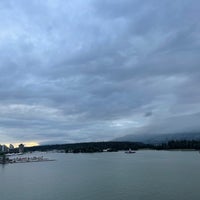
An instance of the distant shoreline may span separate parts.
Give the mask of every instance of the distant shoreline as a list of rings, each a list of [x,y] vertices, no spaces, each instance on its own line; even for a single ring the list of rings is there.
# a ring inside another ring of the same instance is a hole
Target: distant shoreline
[[[183,151],[200,151],[200,140],[179,140],[175,141],[173,140],[164,143],[156,144],[148,144],[140,142],[120,142],[116,141],[100,142],[88,142],[82,143],[64,144],[46,145],[29,147],[25,147],[24,149],[24,153],[29,152],[41,151],[42,152],[53,151],[61,153],[91,153],[112,152],[123,151],[127,151],[130,149],[134,151],[141,150],[154,150]],[[15,149],[11,151],[13,152],[6,152],[9,153],[18,153],[18,149]]]
[[[69,153],[88,153],[105,152],[109,152],[126,151],[130,149],[133,150],[167,150],[174,151],[172,150],[191,151],[199,151],[200,149],[200,140],[179,140],[175,141],[174,140],[163,143],[157,144],[148,144],[140,142],[120,142],[116,141],[100,142],[87,142],[83,143],[63,144],[47,145],[31,147],[26,147],[24,152],[29,151],[53,151]]]

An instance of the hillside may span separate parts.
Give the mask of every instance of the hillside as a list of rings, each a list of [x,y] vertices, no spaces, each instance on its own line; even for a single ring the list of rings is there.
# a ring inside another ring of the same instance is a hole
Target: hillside
[[[117,138],[116,137],[115,141],[118,141],[141,142],[148,144],[155,144],[164,143],[173,140],[200,140],[200,132],[195,132],[197,133],[183,133],[165,134],[152,134],[154,133],[148,134],[143,134],[127,135],[123,137]]]

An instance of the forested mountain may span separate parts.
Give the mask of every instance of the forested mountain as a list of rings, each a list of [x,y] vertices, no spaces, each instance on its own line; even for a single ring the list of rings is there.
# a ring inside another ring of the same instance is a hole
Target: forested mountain
[[[169,141],[176,140],[180,141],[185,140],[191,141],[192,140],[200,140],[200,132],[197,132],[193,133],[184,133],[166,134],[155,134],[151,133],[143,134],[137,134],[127,135],[123,137],[119,138],[118,138],[114,141],[128,141],[133,142],[131,141],[138,142],[142,142],[148,144],[156,144],[165,143]]]

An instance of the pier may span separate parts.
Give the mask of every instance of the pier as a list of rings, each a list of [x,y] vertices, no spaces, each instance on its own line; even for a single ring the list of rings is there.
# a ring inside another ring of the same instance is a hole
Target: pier
[[[26,157],[21,157],[23,156],[10,158],[8,156],[7,157],[5,153],[4,155],[1,155],[0,158],[0,164],[7,164],[11,163],[9,164],[18,163],[22,163],[37,162],[53,161],[54,161],[53,159],[45,158],[42,156]]]
[[[10,159],[9,158],[9,163],[20,163],[35,162],[40,162],[51,161],[55,161],[52,159],[45,158],[42,156],[38,157],[34,156],[35,157],[17,157]]]

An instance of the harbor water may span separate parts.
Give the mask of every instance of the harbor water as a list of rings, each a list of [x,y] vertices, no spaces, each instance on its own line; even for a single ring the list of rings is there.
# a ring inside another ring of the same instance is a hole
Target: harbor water
[[[122,152],[82,154],[48,153],[34,153],[30,156],[43,156],[56,161],[49,162],[40,162],[20,163],[0,165],[0,200],[11,200],[15,199],[26,200],[115,200],[124,200],[128,199],[139,200],[153,200],[157,199],[168,200],[200,200],[200,194],[199,188],[200,182],[200,154],[196,151],[138,151],[134,154],[126,154]]]

